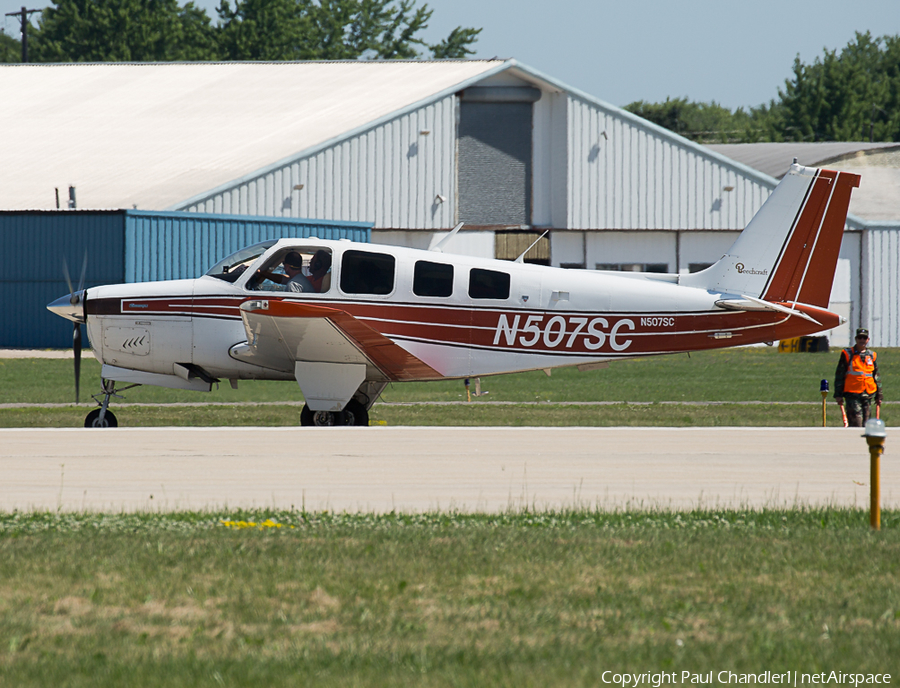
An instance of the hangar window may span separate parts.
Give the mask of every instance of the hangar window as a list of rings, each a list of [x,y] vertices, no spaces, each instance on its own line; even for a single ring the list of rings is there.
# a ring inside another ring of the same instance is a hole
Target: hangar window
[[[340,285],[342,292],[350,294],[365,294],[384,295],[393,292],[395,272],[395,257],[388,254],[351,250],[344,253],[341,265]]]
[[[469,297],[475,299],[508,299],[510,291],[510,275],[506,273],[482,269],[474,268],[470,271],[470,278],[468,292]]]
[[[453,265],[435,263],[427,261],[416,261],[414,271],[413,291],[417,296],[438,297],[448,297],[452,295],[453,285]]]
[[[618,263],[614,264],[600,263],[595,265],[597,270],[613,271],[634,272],[663,273],[668,273],[668,263],[648,263],[644,264],[632,263]]]

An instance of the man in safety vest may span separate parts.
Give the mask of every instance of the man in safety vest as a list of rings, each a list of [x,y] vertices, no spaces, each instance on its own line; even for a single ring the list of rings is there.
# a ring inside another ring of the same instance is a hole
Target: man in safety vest
[[[874,397],[879,413],[883,397],[881,383],[876,360],[876,352],[868,349],[869,333],[866,328],[858,328],[856,332],[854,347],[842,350],[835,374],[834,397],[845,413],[845,423],[850,426],[863,427],[870,414],[870,401]]]

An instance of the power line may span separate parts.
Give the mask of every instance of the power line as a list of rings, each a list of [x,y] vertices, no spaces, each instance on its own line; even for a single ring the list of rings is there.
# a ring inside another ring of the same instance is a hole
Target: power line
[[[28,9],[24,6],[22,6],[20,11],[8,13],[4,16],[13,17],[20,17],[21,34],[22,38],[21,42],[22,46],[22,63],[28,63],[27,43],[27,31],[28,17],[31,13],[43,11],[40,9]]]

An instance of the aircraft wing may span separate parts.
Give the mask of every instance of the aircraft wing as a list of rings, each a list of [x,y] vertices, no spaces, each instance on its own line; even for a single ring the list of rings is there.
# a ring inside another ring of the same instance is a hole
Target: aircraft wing
[[[285,370],[318,369],[329,375],[338,375],[350,365],[357,371],[364,371],[363,379],[391,381],[441,377],[440,373],[368,325],[348,313],[337,308],[277,299],[254,299],[241,303],[241,315],[247,335],[247,343],[234,348],[232,353],[235,357],[264,367]]]

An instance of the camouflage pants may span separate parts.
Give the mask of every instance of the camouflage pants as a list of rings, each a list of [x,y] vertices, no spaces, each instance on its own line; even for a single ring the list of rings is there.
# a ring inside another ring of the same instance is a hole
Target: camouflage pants
[[[848,421],[849,427],[863,427],[870,415],[870,408],[871,396],[867,394],[855,394],[849,393],[844,395],[844,406]]]

